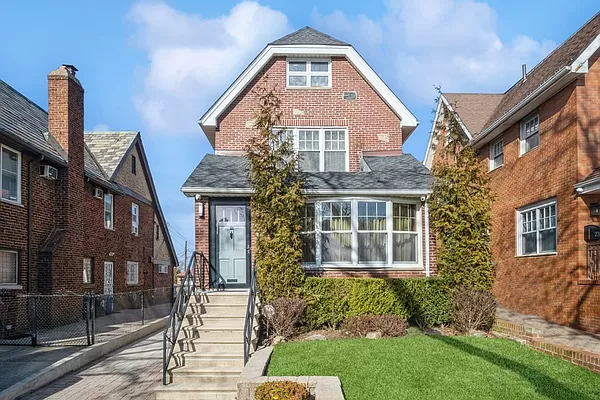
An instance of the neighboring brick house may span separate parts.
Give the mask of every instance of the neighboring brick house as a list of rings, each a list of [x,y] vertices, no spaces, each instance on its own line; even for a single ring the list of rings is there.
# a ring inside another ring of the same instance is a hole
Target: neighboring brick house
[[[435,125],[442,118],[441,107],[449,107],[457,115],[466,136],[477,151],[483,167],[488,170],[495,199],[492,210],[492,248],[496,269],[495,292],[501,305],[521,313],[537,315],[557,323],[578,327],[589,331],[600,332],[600,285],[599,228],[585,228],[600,225],[600,185],[600,14],[597,14],[506,92],[502,94],[478,94],[444,93],[439,102]],[[432,134],[424,163],[428,168],[440,161],[440,152],[435,149],[446,143],[443,137]]]
[[[12,293],[24,292],[48,294],[62,292],[120,292],[171,286],[173,281],[173,267],[177,262],[164,217],[159,204],[139,132],[84,132],[84,91],[76,76],[74,67],[64,65],[48,74],[48,113],[39,107],[0,79],[0,144],[2,156],[0,162],[0,182],[2,190],[0,198],[0,290]]]
[[[249,200],[252,191],[248,179],[248,164],[244,149],[254,133],[253,122],[257,106],[256,88],[273,88],[281,101],[282,125],[294,139],[294,145],[300,156],[308,202],[305,212],[303,238],[303,265],[307,273],[320,276],[393,277],[429,276],[435,272],[435,259],[430,257],[428,215],[425,200],[430,192],[431,178],[428,170],[412,156],[402,152],[402,145],[417,126],[417,120],[351,45],[307,27],[268,44],[198,122],[215,150],[215,154],[207,154],[182,187],[183,194],[195,198],[196,250],[207,256],[211,266],[209,283],[223,282],[227,287],[248,286],[252,248]]]

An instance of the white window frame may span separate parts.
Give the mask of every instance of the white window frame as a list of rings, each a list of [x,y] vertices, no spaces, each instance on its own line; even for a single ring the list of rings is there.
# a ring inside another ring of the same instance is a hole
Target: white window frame
[[[113,194],[107,193],[105,193],[104,196],[103,216],[104,222],[104,227],[107,229],[114,230],[114,198]],[[110,211],[106,208],[107,204],[105,199],[110,198]],[[107,211],[109,211],[110,215],[110,226],[107,222],[106,215]]]
[[[504,154],[503,149],[504,151],[503,139],[501,139],[494,142],[492,143],[489,148],[489,170],[492,171],[504,165]],[[500,157],[501,156],[502,157],[502,161],[501,163],[497,165],[495,164],[496,158]],[[496,146],[500,145],[500,152],[496,154],[495,155]]]
[[[167,274],[168,272],[168,265],[164,264],[159,264],[158,267],[158,273],[161,274]]]
[[[94,283],[94,279],[93,275],[94,273],[94,259],[89,257],[84,257],[83,260],[83,276],[82,276],[84,285],[85,284],[92,284]],[[88,261],[89,263],[89,269],[90,273],[89,276],[86,276],[87,266]]]
[[[131,222],[132,226],[131,227],[132,234],[136,236],[140,235],[139,234],[139,218],[140,220],[139,213],[139,205],[135,203],[132,203],[131,210],[132,219]]]
[[[299,131],[307,130],[308,131],[319,131],[319,172],[328,172],[324,170],[325,164],[325,152],[330,151],[345,151],[345,172],[349,172],[349,142],[348,127],[285,127],[287,128],[278,127],[273,129],[276,131],[291,131],[292,133],[294,151],[299,155]],[[345,135],[345,139],[344,143],[345,147],[343,150],[325,150],[325,131],[343,131]]]
[[[0,143],[0,191],[2,190],[2,169],[3,171],[1,152],[2,154],[2,150],[6,150],[13,153],[17,154],[17,196],[16,200],[8,199],[3,198],[1,192],[0,193],[0,201],[1,201],[13,204],[21,205],[21,185],[22,153],[10,147]]]
[[[384,269],[423,270],[423,243],[422,206],[419,200],[406,198],[381,198],[347,197],[340,198],[330,197],[326,197],[318,200],[310,200],[307,202],[315,204],[315,263],[302,263],[305,269],[352,269],[361,270]],[[351,201],[352,251],[352,263],[322,262],[322,236],[322,213],[321,204],[325,202],[341,202],[344,201]],[[377,231],[383,233],[387,233],[387,253],[386,262],[358,262],[358,201],[365,202],[386,202],[386,231]],[[416,232],[393,231],[393,203],[406,204],[414,204],[416,207],[416,230],[417,238],[416,251],[417,253],[416,262],[393,262],[393,233],[414,233]]]
[[[286,61],[286,88],[295,89],[327,89],[332,87],[332,64],[331,59],[327,58],[288,58]],[[328,86],[311,86],[311,76],[328,76]],[[306,85],[302,86],[289,86],[289,79],[290,75],[295,76],[306,76]],[[311,63],[313,62],[324,63],[325,61],[328,65],[328,72],[311,72]],[[296,62],[306,62],[306,71],[290,71],[290,64]]]
[[[557,254],[558,238],[558,207],[556,199],[547,200],[523,207],[516,210],[516,230],[517,234],[516,241],[517,257],[524,257],[544,255],[553,255]],[[524,214],[530,212],[535,212],[536,251],[535,253],[524,254],[523,250],[522,235],[524,234],[523,229],[523,220]],[[555,208],[555,214],[554,227],[542,229],[540,229],[540,210],[553,204]],[[555,243],[554,250],[548,251],[541,251],[541,237],[540,232],[555,229]]]
[[[15,258],[15,281],[13,282],[0,282],[0,288],[13,288],[17,286],[18,286],[19,278],[19,255],[18,251],[4,249],[0,249],[0,253],[12,254]]]
[[[139,283],[139,262],[127,261],[126,266],[126,284],[129,285],[138,285]]]
[[[535,113],[530,115],[522,120],[520,124],[520,157],[539,147],[541,142],[540,129],[540,122],[539,114]],[[537,134],[538,140],[538,145],[528,150],[525,149],[526,143],[526,139],[533,136]],[[537,117],[537,131],[533,134],[526,136],[526,124],[530,123],[536,119]]]

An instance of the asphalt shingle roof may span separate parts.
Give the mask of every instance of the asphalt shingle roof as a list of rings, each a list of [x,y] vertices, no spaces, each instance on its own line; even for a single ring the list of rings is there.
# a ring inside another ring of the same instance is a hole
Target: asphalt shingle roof
[[[47,113],[42,109],[2,80],[0,80],[0,132],[10,136],[17,141],[49,157],[55,161],[65,161],[59,152],[47,142],[43,134],[48,131]]]
[[[341,41],[308,26],[300,29],[270,43],[270,45],[333,45],[348,46],[349,44]]]
[[[126,153],[139,133],[132,131],[112,131],[110,132],[85,132],[85,142],[88,147],[108,177],[111,178]]]
[[[454,111],[458,113],[461,120],[472,135],[475,136],[481,132],[492,114],[503,98],[503,94],[483,94],[461,93],[444,93],[444,97],[447,99]]]
[[[307,172],[303,174],[305,181],[305,190],[326,190],[330,189],[341,190],[377,190],[426,191],[430,189],[433,179],[428,169],[410,154],[405,154],[401,156],[372,156],[364,157],[364,161],[372,171],[366,172]],[[226,156],[207,154],[201,161],[183,185],[183,188],[220,189],[246,189],[250,190],[251,186],[248,178],[249,164],[247,158],[242,156]]]

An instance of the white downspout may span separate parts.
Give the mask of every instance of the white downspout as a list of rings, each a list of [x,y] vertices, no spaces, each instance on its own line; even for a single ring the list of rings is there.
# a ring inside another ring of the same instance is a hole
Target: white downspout
[[[430,277],[430,244],[429,221],[429,214],[428,205],[426,201],[425,206],[425,253],[426,251],[425,258],[425,271],[426,277]]]

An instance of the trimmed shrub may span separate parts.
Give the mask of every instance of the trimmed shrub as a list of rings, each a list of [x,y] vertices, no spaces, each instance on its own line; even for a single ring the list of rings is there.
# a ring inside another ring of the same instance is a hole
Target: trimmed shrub
[[[275,335],[287,338],[291,336],[296,332],[297,326],[301,318],[305,308],[304,300],[295,298],[291,299],[282,299],[284,298],[274,300],[263,308],[263,315],[272,327],[275,333]]]
[[[481,329],[486,331],[490,330],[494,322],[497,305],[496,300],[492,293],[487,291],[458,288],[452,294],[453,307],[452,318],[454,327],[458,332],[466,334],[473,330]]]
[[[412,318],[422,327],[447,323],[451,314],[451,303],[444,289],[444,281],[436,278],[387,279],[369,278],[318,278],[312,277],[306,279],[304,286],[304,295],[307,307],[304,315],[306,324],[312,328],[327,327],[336,328],[349,317],[364,315],[393,315],[404,320]]]
[[[381,332],[382,336],[387,337],[397,337],[406,335],[406,331],[407,325],[406,321],[394,315],[364,315],[351,317],[342,324],[342,328],[354,336],[359,336],[363,337],[370,332]]]
[[[257,387],[255,394],[255,400],[308,400],[310,395],[307,386],[291,381],[274,381],[264,383]]]

